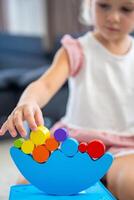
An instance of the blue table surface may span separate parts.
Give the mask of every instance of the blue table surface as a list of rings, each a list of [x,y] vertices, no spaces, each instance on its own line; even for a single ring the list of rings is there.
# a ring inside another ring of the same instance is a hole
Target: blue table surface
[[[48,195],[42,192],[35,187],[30,184],[28,185],[16,185],[11,187],[10,191],[10,195],[9,200],[29,200],[116,200],[116,198],[105,188],[101,182],[97,182],[96,184],[78,195],[68,196],[54,196]]]

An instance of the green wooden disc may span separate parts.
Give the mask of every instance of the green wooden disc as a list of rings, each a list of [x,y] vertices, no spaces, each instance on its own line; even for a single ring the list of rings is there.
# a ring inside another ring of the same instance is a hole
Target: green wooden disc
[[[25,140],[22,138],[20,138],[14,141],[14,147],[18,148],[22,148],[21,147]]]

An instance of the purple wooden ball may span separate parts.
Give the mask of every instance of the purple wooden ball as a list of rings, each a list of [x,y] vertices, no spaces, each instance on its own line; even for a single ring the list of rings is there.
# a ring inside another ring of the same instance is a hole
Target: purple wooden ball
[[[64,128],[60,128],[58,129],[54,132],[54,136],[57,141],[62,142],[67,139],[69,135],[68,131]]]

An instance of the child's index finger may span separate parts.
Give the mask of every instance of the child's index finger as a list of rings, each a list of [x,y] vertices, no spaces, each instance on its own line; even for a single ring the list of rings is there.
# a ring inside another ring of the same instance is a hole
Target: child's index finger
[[[6,124],[4,123],[1,128],[0,131],[0,135],[2,136],[6,133],[7,129],[8,128],[4,125]]]
[[[32,117],[28,119],[27,119],[29,126],[31,130],[36,131],[37,129],[37,125],[33,117]]]

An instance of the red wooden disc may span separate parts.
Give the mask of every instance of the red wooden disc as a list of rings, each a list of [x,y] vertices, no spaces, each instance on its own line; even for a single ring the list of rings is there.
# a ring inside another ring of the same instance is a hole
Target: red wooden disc
[[[87,146],[89,145],[85,142],[81,142],[78,147],[78,150],[82,153],[86,152],[87,150]]]
[[[93,140],[88,144],[87,148],[87,152],[91,158],[95,159],[99,158],[104,155],[105,151],[105,146],[103,142],[99,140]]]

